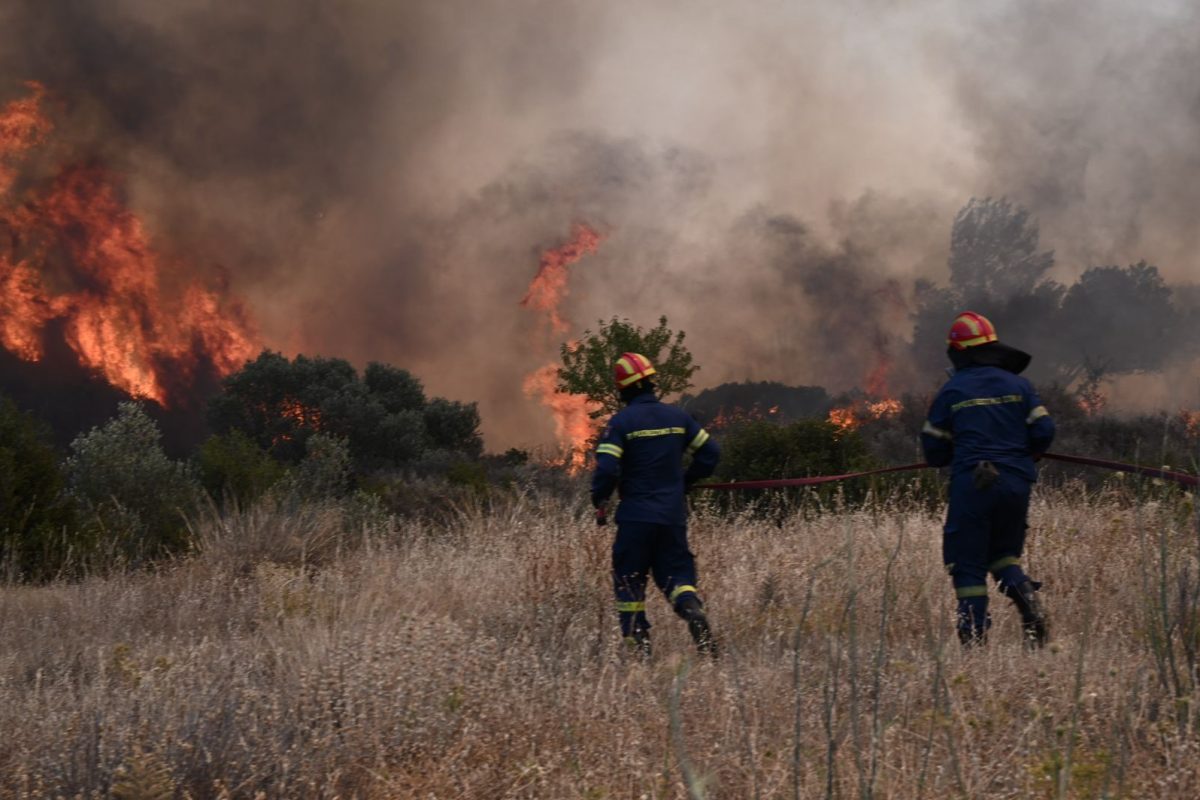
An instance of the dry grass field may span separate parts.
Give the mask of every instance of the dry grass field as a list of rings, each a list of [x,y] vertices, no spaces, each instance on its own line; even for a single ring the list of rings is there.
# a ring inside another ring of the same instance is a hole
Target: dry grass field
[[[994,628],[987,648],[963,653],[951,633],[952,592],[940,565],[938,514],[900,503],[767,519],[696,513],[691,530],[705,596],[725,651],[716,664],[694,660],[684,628],[657,595],[649,603],[657,653],[648,665],[627,660],[617,634],[607,575],[611,529],[596,529],[583,508],[531,495],[489,511],[467,510],[453,527],[350,521],[336,509],[262,510],[196,523],[203,550],[161,569],[41,586],[0,586],[0,796],[10,797],[679,798],[1200,797],[1200,709],[1197,685],[1199,542],[1188,499],[1140,501],[1063,489],[1036,497],[1027,565],[1045,584],[1054,642],[1045,652],[1026,653],[1009,602],[993,595]]]

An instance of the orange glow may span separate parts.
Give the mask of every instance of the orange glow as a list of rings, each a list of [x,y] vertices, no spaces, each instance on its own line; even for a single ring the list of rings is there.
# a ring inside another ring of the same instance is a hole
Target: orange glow
[[[1187,410],[1181,410],[1179,414],[1179,418],[1185,429],[1187,437],[1191,439],[1200,439],[1200,410],[1191,411]]]
[[[584,396],[556,391],[557,375],[557,366],[551,363],[526,376],[523,386],[526,395],[540,400],[544,406],[550,410],[554,420],[556,437],[565,452],[565,464],[571,472],[578,472],[586,466],[589,446],[596,431],[596,423],[589,415],[599,407]]]
[[[525,377],[523,387],[526,395],[538,399],[551,413],[554,420],[556,438],[565,455],[562,463],[574,474],[586,466],[589,447],[597,429],[596,421],[588,415],[600,407],[583,396],[557,392],[557,365],[551,362]],[[567,294],[568,267],[597,250],[602,236],[585,223],[575,223],[570,240],[562,246],[545,251],[540,258],[539,268],[520,306],[545,313],[551,335],[561,335],[570,328],[560,312],[560,304]],[[546,350],[556,349],[557,343],[548,340]]]
[[[178,277],[192,271],[187,265],[169,262],[155,251],[141,220],[125,206],[119,179],[97,164],[70,164],[60,167],[55,178],[37,183],[18,196],[13,191],[22,156],[44,141],[53,126],[41,111],[42,87],[31,83],[32,95],[0,109],[0,230],[6,234],[0,241],[0,344],[23,360],[38,361],[44,354],[44,331],[50,321],[61,321],[62,336],[84,366],[132,396],[154,400],[165,407],[181,397],[171,397],[172,390],[185,391],[208,369],[222,377],[237,369],[262,348],[238,301],[204,286]]]
[[[831,409],[828,416],[828,422],[833,425],[841,431],[844,431],[856,429],[861,423],[856,414],[853,406]]]
[[[52,121],[40,110],[45,91],[44,87],[38,82],[27,82],[26,86],[31,90],[31,96],[10,102],[0,110],[0,195],[6,194],[17,177],[17,169],[14,163],[27,151],[42,143],[53,129]]]
[[[1091,417],[1097,416],[1103,413],[1107,404],[1107,398],[1101,393],[1097,391],[1089,391],[1081,394],[1077,399],[1078,407],[1083,411],[1086,416]]]
[[[778,405],[773,406],[763,412],[757,404],[747,409],[737,405],[730,408],[721,407],[711,421],[704,426],[711,431],[723,431],[745,422],[760,421],[770,419],[777,422],[783,421],[780,416],[780,409]]]
[[[520,302],[521,306],[546,313],[552,333],[559,334],[567,332],[569,325],[560,315],[559,308],[568,291],[568,268],[586,255],[595,253],[601,240],[600,234],[586,224],[576,223],[573,228],[571,238],[565,245],[545,251],[541,256],[538,271],[529,286],[526,295]]]
[[[876,343],[875,353],[876,363],[865,379],[867,397],[857,401],[846,407],[832,409],[827,418],[829,423],[833,425],[841,432],[856,429],[866,422],[889,418],[897,415],[904,409],[899,400],[889,397],[888,380],[892,367],[892,361],[885,347],[886,342],[881,340]]]

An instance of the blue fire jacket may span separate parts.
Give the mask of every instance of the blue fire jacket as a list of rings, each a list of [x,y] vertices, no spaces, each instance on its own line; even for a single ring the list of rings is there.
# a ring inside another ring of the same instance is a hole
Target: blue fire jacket
[[[998,367],[973,365],[958,370],[942,388],[932,403],[921,437],[926,459],[933,466],[952,464],[952,476],[970,471],[981,461],[990,461],[999,468],[1032,481],[1037,480],[1033,457],[1047,452],[1055,435],[1054,423],[1028,380]]]
[[[648,393],[636,397],[610,420],[596,450],[596,465],[592,481],[592,501],[597,507],[607,502],[614,489],[619,489],[620,503],[615,516],[616,523],[639,522],[679,525],[686,523],[685,491],[687,486],[712,474],[719,459],[719,450],[715,441],[685,412],[674,406],[660,402],[653,394]],[[685,453],[692,454],[692,460],[685,473],[682,461]]]

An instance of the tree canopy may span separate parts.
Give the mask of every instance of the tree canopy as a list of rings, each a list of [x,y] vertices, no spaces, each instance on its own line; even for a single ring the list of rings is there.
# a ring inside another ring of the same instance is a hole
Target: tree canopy
[[[675,332],[667,327],[667,319],[664,315],[653,329],[645,330],[628,321],[614,317],[609,322],[599,321],[597,331],[585,330],[578,342],[562,344],[560,353],[563,364],[557,371],[557,391],[585,396],[597,404],[597,409],[590,414],[594,418],[606,417],[621,408],[620,394],[613,382],[613,366],[623,352],[641,353],[652,362],[656,370],[654,381],[661,396],[667,397],[681,393],[692,386],[690,378],[700,368],[693,364],[692,355],[684,345],[685,332]]]
[[[219,434],[238,430],[277,459],[297,464],[305,454],[307,440],[318,432],[345,439],[357,469],[361,472],[401,465],[433,450],[455,451],[475,458],[482,452],[479,415],[475,403],[462,403],[441,398],[427,399],[420,381],[405,370],[381,363],[370,363],[361,375],[344,359],[298,356],[291,361],[279,353],[266,351],[223,382],[223,391],[209,403],[210,422]]]

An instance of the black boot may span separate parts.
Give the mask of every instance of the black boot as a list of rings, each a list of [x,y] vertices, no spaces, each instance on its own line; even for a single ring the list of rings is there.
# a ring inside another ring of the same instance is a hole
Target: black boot
[[[689,631],[700,653],[714,659],[718,657],[718,649],[700,600],[696,595],[688,593],[676,604],[676,613],[687,622]]]
[[[1048,640],[1048,624],[1045,612],[1036,594],[1042,584],[1029,580],[1025,580],[1015,586],[1005,588],[1005,593],[1011,599],[1021,615],[1022,627],[1026,644],[1031,649],[1043,648]]]

